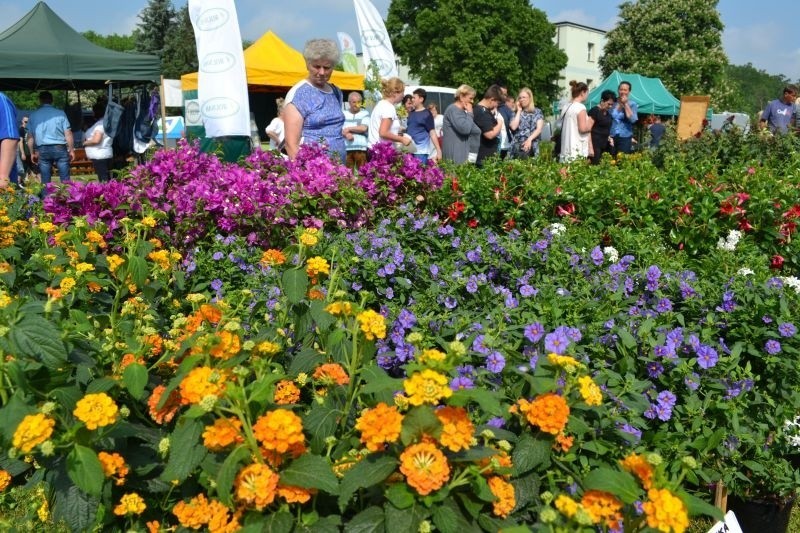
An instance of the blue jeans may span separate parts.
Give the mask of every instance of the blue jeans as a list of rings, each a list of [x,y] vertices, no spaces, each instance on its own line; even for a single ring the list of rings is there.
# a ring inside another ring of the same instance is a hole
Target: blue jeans
[[[422,163],[423,164],[427,164],[429,156],[426,154],[413,154],[415,158],[419,159]]]
[[[44,185],[50,183],[52,175],[52,166],[54,162],[57,166],[60,181],[65,182],[70,180],[70,159],[65,145],[43,145],[38,147],[39,163],[39,167],[41,175],[41,183]]]

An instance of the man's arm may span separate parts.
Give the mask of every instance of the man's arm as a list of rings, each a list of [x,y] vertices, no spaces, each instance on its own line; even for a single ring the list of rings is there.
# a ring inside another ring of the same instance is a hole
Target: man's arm
[[[71,129],[66,129],[64,133],[65,133],[65,137],[70,161],[74,161],[75,157],[74,145],[74,141],[73,134]]]

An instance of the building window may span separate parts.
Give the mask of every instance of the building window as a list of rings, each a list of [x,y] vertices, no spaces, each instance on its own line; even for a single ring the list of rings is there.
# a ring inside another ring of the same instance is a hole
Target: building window
[[[594,62],[595,60],[595,44],[590,42],[587,46],[587,61],[590,62]]]

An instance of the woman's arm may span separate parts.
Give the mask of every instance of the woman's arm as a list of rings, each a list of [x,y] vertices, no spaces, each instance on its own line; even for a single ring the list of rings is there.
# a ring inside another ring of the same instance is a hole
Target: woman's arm
[[[406,146],[410,144],[412,138],[394,134],[390,131],[392,126],[393,118],[382,118],[381,121],[379,131],[379,138],[383,140],[394,142],[399,142]]]
[[[591,131],[592,121],[588,115],[585,108],[578,113],[577,119],[578,129],[581,134],[589,133]]]
[[[538,118],[536,122],[536,126],[530,136],[526,140],[531,143],[539,137],[543,129],[543,125],[544,123],[543,118]]]
[[[98,129],[96,129],[90,138],[84,139],[83,144],[85,146],[99,145],[102,140],[104,132]]]
[[[293,103],[290,103],[284,107],[284,128],[285,146],[286,152],[290,160],[293,160],[299,150],[304,120],[302,116]]]
[[[520,125],[522,114],[522,110],[518,107],[514,116],[509,123],[509,127],[511,131],[517,131]]]

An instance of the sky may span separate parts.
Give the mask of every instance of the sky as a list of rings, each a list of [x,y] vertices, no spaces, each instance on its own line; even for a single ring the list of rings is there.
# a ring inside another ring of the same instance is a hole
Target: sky
[[[720,0],[718,6],[724,26],[723,45],[730,63],[737,65],[750,64],[771,74],[782,74],[795,81],[800,80],[800,41],[796,37],[798,13],[793,0],[762,0],[756,4],[740,0]],[[349,33],[358,43],[358,29],[352,0],[235,0],[241,32],[244,39],[255,40],[270,29],[293,47],[301,49],[307,39],[319,37],[335,38],[338,31]],[[47,4],[77,31],[92,30],[100,34],[128,34],[137,26],[139,12],[148,4],[147,0],[48,0]],[[613,28],[617,17],[620,0],[533,0],[531,5],[544,11],[551,22],[569,21],[605,30]],[[4,14],[0,29],[4,29],[25,14],[36,4],[35,0],[0,0],[0,12]],[[378,11],[385,17],[391,0],[372,0]],[[186,0],[172,0],[174,6],[181,7],[186,4]]]

